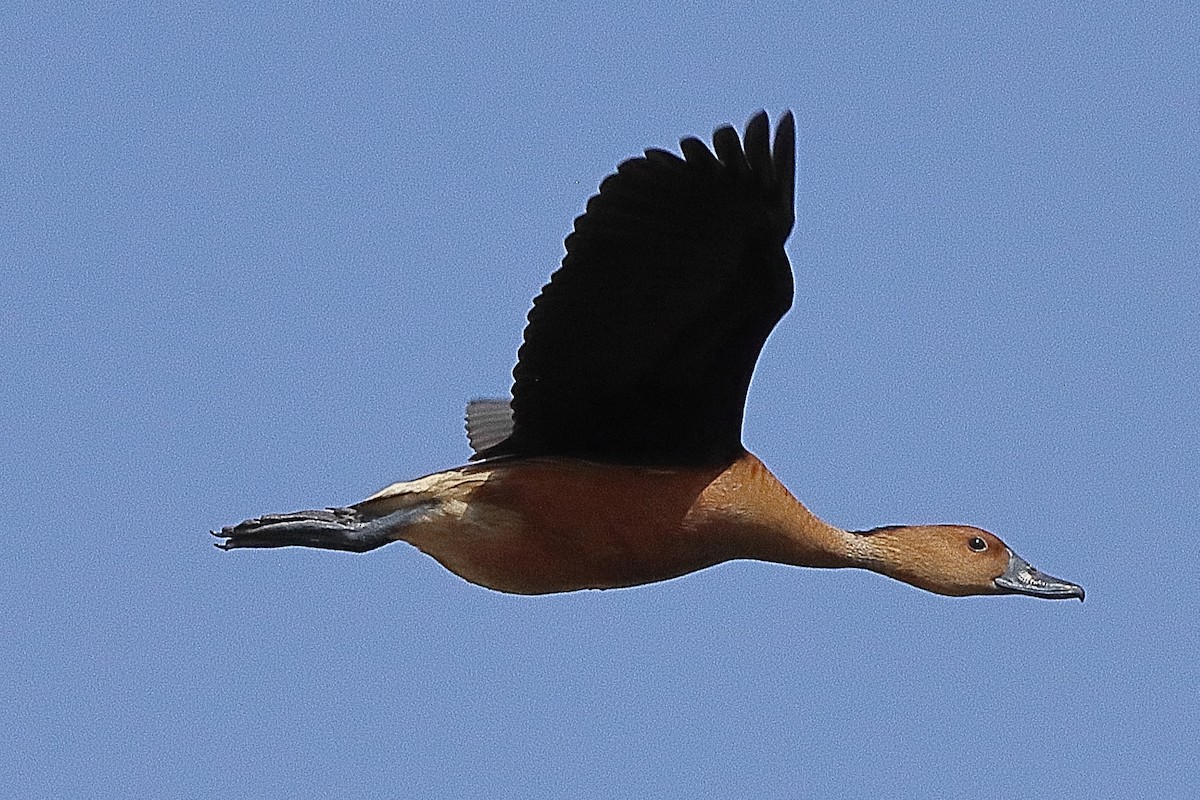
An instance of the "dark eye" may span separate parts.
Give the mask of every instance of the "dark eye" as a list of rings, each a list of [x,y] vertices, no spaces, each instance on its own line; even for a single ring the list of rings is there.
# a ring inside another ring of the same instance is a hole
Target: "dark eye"
[[[971,538],[968,543],[969,548],[973,551],[978,552],[984,552],[987,548],[987,542],[982,538],[977,536]]]

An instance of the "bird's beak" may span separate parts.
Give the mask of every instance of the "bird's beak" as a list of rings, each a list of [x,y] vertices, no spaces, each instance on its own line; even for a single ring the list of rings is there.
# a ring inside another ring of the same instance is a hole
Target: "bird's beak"
[[[1020,557],[1010,551],[1010,557],[1008,566],[1004,573],[993,582],[1004,593],[1024,594],[1047,599],[1064,599],[1077,598],[1083,601],[1085,594],[1083,587],[1041,572]]]

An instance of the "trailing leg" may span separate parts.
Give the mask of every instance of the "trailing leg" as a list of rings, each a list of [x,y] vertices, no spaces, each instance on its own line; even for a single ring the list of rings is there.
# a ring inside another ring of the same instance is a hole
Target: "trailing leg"
[[[233,526],[228,526],[212,533],[222,540],[215,545],[223,549],[301,546],[362,553],[376,548],[395,540],[388,528],[364,519],[361,512],[353,508],[334,508],[271,515],[250,519]]]

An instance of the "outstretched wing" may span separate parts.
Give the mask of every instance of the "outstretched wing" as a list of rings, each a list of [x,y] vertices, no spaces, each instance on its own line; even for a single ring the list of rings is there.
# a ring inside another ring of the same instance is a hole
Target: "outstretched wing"
[[[622,163],[615,174],[606,178],[567,238],[565,259],[534,302],[514,372],[512,434],[474,457],[553,455],[632,465],[685,466],[721,463],[740,454],[743,411],[751,375],[766,337],[792,303],[793,281],[784,246],[794,222],[794,122],[790,111],[779,121],[772,149],[768,116],[761,112],[749,121],[742,141],[732,127],[717,128],[713,136],[714,153],[695,137],[681,140],[683,158],[658,149]]]

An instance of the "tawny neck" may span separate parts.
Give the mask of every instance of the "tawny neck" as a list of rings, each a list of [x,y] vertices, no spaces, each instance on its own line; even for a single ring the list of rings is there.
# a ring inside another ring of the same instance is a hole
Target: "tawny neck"
[[[869,554],[861,552],[862,545],[858,537],[821,520],[794,497],[757,457],[748,453],[733,464],[709,486],[701,500],[708,507],[728,518],[727,523],[737,529],[740,547],[748,551],[742,557],[806,567],[838,567],[861,566]]]

